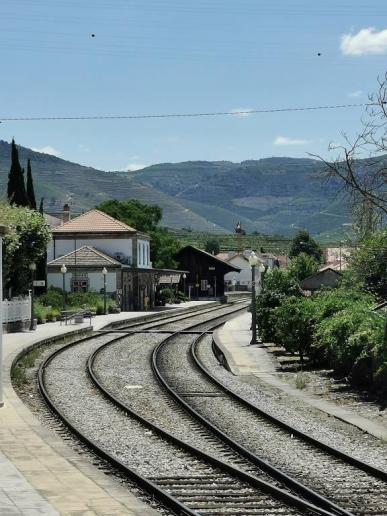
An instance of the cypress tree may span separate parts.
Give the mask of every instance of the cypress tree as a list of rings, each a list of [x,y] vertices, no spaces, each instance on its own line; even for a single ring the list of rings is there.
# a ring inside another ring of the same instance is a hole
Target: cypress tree
[[[15,204],[19,206],[29,206],[24,180],[24,172],[20,165],[19,159],[18,152],[14,139],[12,141],[11,166],[8,178],[8,199],[11,204]]]
[[[34,190],[33,180],[32,175],[31,164],[30,159],[28,159],[27,168],[27,183],[26,190],[27,196],[29,203],[30,208],[36,210],[36,202]]]

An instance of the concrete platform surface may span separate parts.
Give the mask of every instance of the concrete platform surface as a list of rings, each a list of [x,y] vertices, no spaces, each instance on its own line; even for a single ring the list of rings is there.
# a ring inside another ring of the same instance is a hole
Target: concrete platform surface
[[[0,410],[0,516],[23,515],[33,516],[38,515],[123,515],[154,516],[159,513],[154,510],[107,476],[67,445],[52,431],[44,427],[20,399],[12,387],[10,375],[11,366],[14,359],[22,350],[34,344],[53,337],[89,327],[89,323],[62,325],[58,322],[39,325],[35,332],[28,332],[8,334],[3,335],[4,347],[4,405]],[[98,330],[113,322],[128,320],[141,316],[148,317],[156,312],[126,312],[95,317],[92,321],[93,329]],[[193,301],[171,306],[172,311],[210,303]]]
[[[295,397],[310,405],[347,423],[357,427],[366,432],[380,439],[387,440],[387,428],[383,425],[361,416],[353,411],[343,408],[332,402],[324,400],[296,388],[282,381],[276,373],[276,360],[261,344],[250,345],[251,335],[251,314],[245,313],[230,320],[214,332],[214,341],[223,354],[230,370],[235,375],[254,375],[267,383],[291,396]]]

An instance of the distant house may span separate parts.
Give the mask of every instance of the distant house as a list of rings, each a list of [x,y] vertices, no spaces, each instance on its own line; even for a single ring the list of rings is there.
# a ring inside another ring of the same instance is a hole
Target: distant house
[[[226,262],[207,252],[193,246],[189,245],[179,251],[175,257],[179,264],[179,268],[188,271],[185,282],[187,292],[190,292],[192,297],[200,298],[207,297],[220,297],[224,295],[224,278],[227,273],[237,274],[242,270],[237,266]]]
[[[65,276],[65,288],[67,292],[94,291],[101,292],[103,288],[103,277],[102,270],[106,268],[107,293],[116,299],[123,310],[143,310],[146,306],[150,307],[154,306],[156,288],[160,277],[170,277],[171,284],[177,284],[180,279],[180,271],[168,271],[152,269],[150,253],[150,237],[98,210],[91,210],[52,229],[52,240],[49,244],[47,251],[47,284],[62,288],[63,275],[60,271],[63,264],[67,269]]]
[[[224,280],[227,290],[251,290],[252,286],[252,270],[248,258],[245,254],[231,253],[227,257],[226,253],[219,253],[216,257],[225,261],[229,264],[235,266],[240,269],[240,273],[230,272],[224,275]],[[257,266],[255,270],[255,280],[258,292],[260,289],[260,274]],[[260,263],[265,263],[262,259]],[[220,258],[225,255],[225,258]]]
[[[342,275],[337,271],[331,268],[327,267],[322,270],[308,277],[300,282],[300,287],[305,291],[313,292],[318,290],[322,288],[323,286],[328,287],[334,287]]]

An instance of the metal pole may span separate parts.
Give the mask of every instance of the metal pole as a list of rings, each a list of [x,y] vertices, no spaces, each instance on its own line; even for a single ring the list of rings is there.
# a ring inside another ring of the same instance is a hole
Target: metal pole
[[[217,294],[217,279],[215,275],[214,278],[214,296],[216,300]]]
[[[31,270],[31,313],[30,318],[31,316],[30,323],[30,331],[34,330],[34,282],[35,270]]]
[[[104,315],[106,315],[106,274],[104,274]]]
[[[256,317],[255,296],[256,298],[255,291],[255,265],[251,265],[252,273],[252,297],[251,302],[252,324],[252,338],[250,344],[256,344],[257,342],[256,321]]]
[[[65,273],[62,273],[62,286],[63,304],[63,311],[67,310],[66,309],[66,303],[65,286]]]

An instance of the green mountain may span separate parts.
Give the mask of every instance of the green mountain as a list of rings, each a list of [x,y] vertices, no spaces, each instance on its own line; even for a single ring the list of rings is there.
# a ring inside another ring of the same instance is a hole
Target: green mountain
[[[312,159],[272,158],[234,163],[225,161],[213,162],[200,161],[158,164],[133,172],[106,172],[67,161],[54,156],[40,153],[19,146],[19,155],[23,167],[30,157],[34,179],[37,201],[43,196],[45,200],[45,209],[50,212],[60,211],[64,203],[70,200],[73,211],[78,213],[94,206],[103,200],[113,198],[121,200],[135,198],[148,203],[157,204],[163,208],[163,224],[176,229],[186,228],[198,231],[228,232],[233,230],[237,221],[241,221],[244,229],[249,232],[256,231],[261,233],[290,235],[298,227],[306,228],[313,233],[328,233],[348,222],[348,209],[341,199],[336,198],[337,185],[322,182],[322,163]],[[11,150],[9,143],[0,140],[0,187],[5,197]]]
[[[72,211],[77,214],[95,206],[104,200],[114,198],[120,200],[134,198],[147,203],[160,205],[163,209],[163,223],[167,226],[180,228],[185,227],[190,227],[203,231],[227,232],[226,228],[221,225],[214,224],[199,213],[180,203],[178,199],[150,186],[139,183],[133,179],[132,175],[127,173],[107,172],[73,163],[51,155],[40,153],[18,145],[20,160],[22,167],[26,167],[27,159],[30,158],[34,180],[35,193],[38,205],[41,197],[45,198],[44,205],[47,212],[61,212],[64,202],[70,202]],[[0,197],[6,198],[8,176],[10,165],[11,147],[9,143],[0,140]]]

